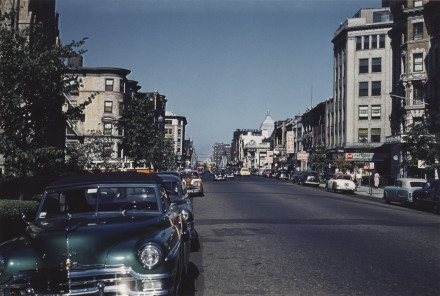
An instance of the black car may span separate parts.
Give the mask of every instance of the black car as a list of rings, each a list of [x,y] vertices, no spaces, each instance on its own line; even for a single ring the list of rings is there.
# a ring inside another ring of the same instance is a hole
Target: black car
[[[280,170],[277,175],[276,178],[279,180],[288,180],[289,178],[289,176],[286,170]]]
[[[67,177],[51,183],[45,190],[40,207],[34,220],[28,222],[29,226],[24,235],[0,244],[0,295],[177,295],[182,275],[186,269],[189,259],[190,240],[177,205],[171,201],[162,179],[154,174],[130,172],[114,172]]]
[[[295,174],[292,178],[292,182],[297,184],[300,185],[305,185],[318,186],[320,185],[320,181],[318,173],[313,171],[300,171]]]
[[[434,209],[438,213],[440,210],[440,180],[436,179],[437,180],[429,180],[423,188],[415,190],[413,193],[413,200],[416,207],[428,207]]]

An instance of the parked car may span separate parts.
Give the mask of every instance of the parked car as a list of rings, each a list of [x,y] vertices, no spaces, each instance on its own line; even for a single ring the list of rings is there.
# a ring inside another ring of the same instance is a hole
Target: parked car
[[[280,170],[277,175],[277,179],[282,180],[288,180],[289,178],[289,176],[286,170]]]
[[[313,171],[297,171],[292,177],[292,182],[295,184],[302,185],[319,186],[320,182],[318,173]]]
[[[440,179],[434,180],[428,180],[424,187],[413,192],[413,199],[416,207],[428,207],[434,209],[438,213],[440,210]]]
[[[291,176],[290,178],[292,181],[292,183],[297,184],[299,179],[300,179],[302,172],[300,171],[296,171],[298,172],[294,172]]]
[[[396,179],[393,186],[388,186],[384,187],[383,199],[385,203],[397,202],[403,204],[413,204],[413,194],[414,190],[423,188],[426,183],[426,179],[410,178],[400,178]]]
[[[241,176],[250,176],[250,172],[249,168],[241,168],[240,173]]]
[[[130,172],[115,172],[67,177],[54,182],[46,188],[35,220],[29,223],[29,227],[23,236],[8,241],[0,245],[0,295],[102,295],[106,294],[143,295],[149,294],[160,295],[176,295],[182,275],[189,260],[190,234],[183,232],[183,222],[176,205],[172,204],[161,178],[154,174]]]
[[[193,207],[192,199],[187,196],[186,191],[183,187],[182,181],[177,177],[172,175],[159,173],[158,176],[162,179],[171,202],[177,204],[180,214],[183,219],[184,223],[184,231],[188,232],[190,236],[191,242],[195,241],[198,235],[195,229],[195,223]]]
[[[204,195],[204,191],[203,184],[200,174],[197,170],[182,170],[184,171],[180,171],[181,175],[181,177],[185,182],[187,191],[190,196],[202,196]]]
[[[355,190],[356,192],[356,185],[353,181],[351,177],[351,175],[338,173],[339,174],[334,174],[332,178],[327,181],[326,184],[325,188],[328,192],[330,190],[334,192],[340,191],[341,192],[347,192],[354,193]]]
[[[235,175],[234,177],[234,171],[231,169],[227,169],[226,172],[226,178],[229,179],[234,179]]]
[[[269,169],[265,169],[263,173],[262,174],[263,177],[268,177],[266,178],[270,177],[271,170]]]

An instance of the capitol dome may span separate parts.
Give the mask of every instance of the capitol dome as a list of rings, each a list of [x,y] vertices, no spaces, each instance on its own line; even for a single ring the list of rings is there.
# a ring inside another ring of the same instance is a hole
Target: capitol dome
[[[262,133],[263,138],[267,138],[270,137],[275,127],[274,126],[274,121],[270,116],[270,112],[268,111],[265,119],[261,125],[260,129]]]

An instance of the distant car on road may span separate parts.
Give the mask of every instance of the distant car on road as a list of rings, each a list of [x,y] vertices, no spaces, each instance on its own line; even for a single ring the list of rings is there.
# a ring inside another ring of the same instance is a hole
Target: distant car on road
[[[425,179],[413,178],[400,178],[396,179],[393,186],[388,186],[384,187],[384,191],[383,196],[384,202],[388,204],[392,202],[397,202],[403,204],[413,204],[413,192],[418,189],[420,189],[424,187],[427,181]]]
[[[186,185],[186,188],[189,195],[194,196],[198,195],[203,196],[204,194],[204,189],[202,181],[200,174],[197,170],[182,170],[184,171],[180,171],[181,175],[181,178],[185,181]]]
[[[250,172],[249,168],[241,168],[240,173],[241,176],[250,176]]]
[[[339,174],[334,174],[332,178],[327,181],[326,184],[325,188],[327,191],[340,192],[345,192],[354,193],[355,190],[356,192],[356,185],[353,181],[350,175],[338,173]]]

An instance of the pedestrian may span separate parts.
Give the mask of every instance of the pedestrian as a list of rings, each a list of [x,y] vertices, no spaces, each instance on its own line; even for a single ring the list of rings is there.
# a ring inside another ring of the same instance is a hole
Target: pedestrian
[[[379,187],[379,182],[380,176],[378,172],[376,172],[374,176],[374,185],[376,189]]]
[[[356,175],[357,185],[358,189],[361,185],[362,181],[362,175],[360,171],[358,171]]]

